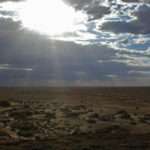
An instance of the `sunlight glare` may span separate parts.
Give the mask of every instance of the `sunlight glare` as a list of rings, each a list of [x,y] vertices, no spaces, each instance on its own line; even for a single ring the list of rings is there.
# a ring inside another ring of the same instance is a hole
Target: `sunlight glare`
[[[59,35],[68,32],[73,32],[75,31],[77,26],[81,21],[85,20],[85,16],[84,14],[80,12],[76,12],[75,9],[70,6],[69,6],[66,4],[61,0],[27,0],[19,11],[19,15],[22,22],[22,25],[26,28],[30,29],[31,30],[37,31],[43,34],[54,35]]]

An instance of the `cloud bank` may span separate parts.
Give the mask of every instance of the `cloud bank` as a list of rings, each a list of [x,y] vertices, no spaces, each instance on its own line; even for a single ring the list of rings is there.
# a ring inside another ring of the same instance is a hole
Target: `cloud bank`
[[[36,86],[40,85],[55,86],[63,85],[72,86],[72,85],[79,86],[94,86],[102,85],[100,86],[141,85],[150,85],[149,75],[150,69],[150,64],[149,60],[150,54],[150,23],[149,19],[150,11],[150,7],[149,3],[138,0],[126,1],[128,0],[120,1],[106,1],[104,2],[100,0],[65,0],[66,3],[74,8],[78,11],[85,12],[89,19],[82,23],[87,28],[83,29],[78,29],[73,33],[68,33],[58,36],[49,37],[46,35],[42,35],[37,32],[23,28],[21,20],[17,19],[15,10],[11,10],[4,6],[0,7],[0,86],[30,86],[34,85]],[[5,3],[7,0],[2,0],[0,5]],[[20,2],[16,0],[15,4]]]

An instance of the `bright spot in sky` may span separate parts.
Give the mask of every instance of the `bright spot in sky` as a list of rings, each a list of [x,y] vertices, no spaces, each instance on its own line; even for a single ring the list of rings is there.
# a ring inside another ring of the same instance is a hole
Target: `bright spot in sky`
[[[27,0],[27,1],[23,3],[22,7],[19,10],[18,8],[18,12],[20,19],[22,22],[23,27],[42,33],[47,34],[51,36],[56,35],[60,35],[67,32],[73,32],[77,30],[77,28],[80,28],[80,25],[82,21],[85,21],[86,15],[80,12],[76,12],[71,6],[69,6],[66,4],[61,0]]]
[[[87,15],[81,11],[77,11],[72,7],[68,5],[62,0],[25,0],[21,2],[5,2],[1,4],[0,5],[0,10],[9,11],[15,12],[15,16],[10,16],[12,19],[21,21],[23,27],[40,33],[42,34],[46,34],[50,36],[57,36],[62,35],[65,33],[73,32],[81,30],[85,30],[85,26],[83,26],[87,19]]]

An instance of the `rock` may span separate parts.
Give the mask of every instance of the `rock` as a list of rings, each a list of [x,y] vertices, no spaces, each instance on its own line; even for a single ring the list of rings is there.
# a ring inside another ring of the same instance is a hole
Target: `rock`
[[[45,115],[46,118],[49,119],[56,119],[56,115],[55,112],[47,112]]]
[[[86,120],[88,123],[93,124],[97,123],[99,120],[99,114],[94,112],[89,114],[88,113]]]
[[[0,128],[0,140],[5,139],[17,139],[18,138],[17,134],[9,129],[5,128]]]
[[[109,114],[110,115],[104,115],[99,117],[100,122],[101,121],[108,122],[114,121],[114,116]]]
[[[82,126],[80,127],[80,131],[82,134],[86,134],[90,132],[90,128],[87,126]]]
[[[145,114],[144,116],[140,118],[140,122],[148,124],[150,124],[150,114]]]
[[[61,109],[61,110],[64,114],[64,116],[68,118],[68,117],[71,118],[78,118],[80,116],[81,112],[76,110],[71,109],[73,108],[66,107],[64,108]]]
[[[38,130],[38,128],[33,122],[25,121],[16,122],[18,121],[14,122],[11,126],[11,128],[15,130],[19,136],[26,137],[33,137],[36,132],[37,134]]]
[[[36,120],[43,121],[45,120],[45,114],[34,114],[36,115],[32,115],[31,118],[32,120]]]
[[[95,113],[92,113],[88,116],[91,118],[99,120],[99,116],[100,118],[99,114],[94,112]]]
[[[132,119],[130,115],[131,114],[128,114],[125,110],[122,110],[118,111],[118,112],[114,114],[114,116],[117,120],[118,117],[118,119],[122,119],[131,120]]]
[[[31,110],[28,110],[24,109],[22,110],[15,110],[11,112],[10,113],[10,117],[12,117],[18,120],[22,120],[26,118],[31,116],[33,114]]]
[[[49,142],[47,143],[38,143],[40,142],[36,143],[37,142],[33,143],[32,144],[32,145],[25,146],[24,149],[29,150],[56,150],[56,148],[55,148],[52,146],[51,146]]]
[[[75,128],[76,129],[72,129],[69,133],[69,135],[75,135],[80,133],[79,129]]]
[[[9,122],[11,118],[7,117],[0,117],[0,122],[5,124]]]
[[[34,136],[36,141],[37,140],[40,141],[38,140],[42,141],[40,140],[46,140],[47,138],[45,135],[41,134],[37,134]]]
[[[112,125],[107,127],[106,127],[97,131],[97,133],[99,133],[101,135],[108,137],[113,137],[114,134],[116,138],[118,138],[116,137],[121,138],[129,135],[129,130],[118,125]]]
[[[131,125],[137,125],[137,122],[133,120],[133,121],[130,122]]]
[[[84,114],[87,113],[86,107],[83,105],[78,105],[76,106],[64,106],[60,109],[64,114],[66,117],[79,117],[79,116]]]
[[[4,101],[0,101],[0,107],[10,107],[11,105],[12,104],[8,101],[2,100]]]
[[[4,127],[5,125],[5,123],[1,122],[0,123],[0,128]]]
[[[88,117],[87,116],[86,121],[90,124],[96,124],[98,120],[94,118]]]
[[[77,111],[81,110],[85,110],[87,108],[83,105],[78,105],[74,106],[69,107],[73,110],[79,110]]]

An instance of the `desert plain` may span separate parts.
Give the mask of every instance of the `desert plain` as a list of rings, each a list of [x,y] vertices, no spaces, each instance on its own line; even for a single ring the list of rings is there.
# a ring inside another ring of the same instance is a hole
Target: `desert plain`
[[[45,87],[34,87],[32,88],[22,87],[16,88],[0,88],[0,150],[150,150],[150,87],[55,87],[51,88]]]

